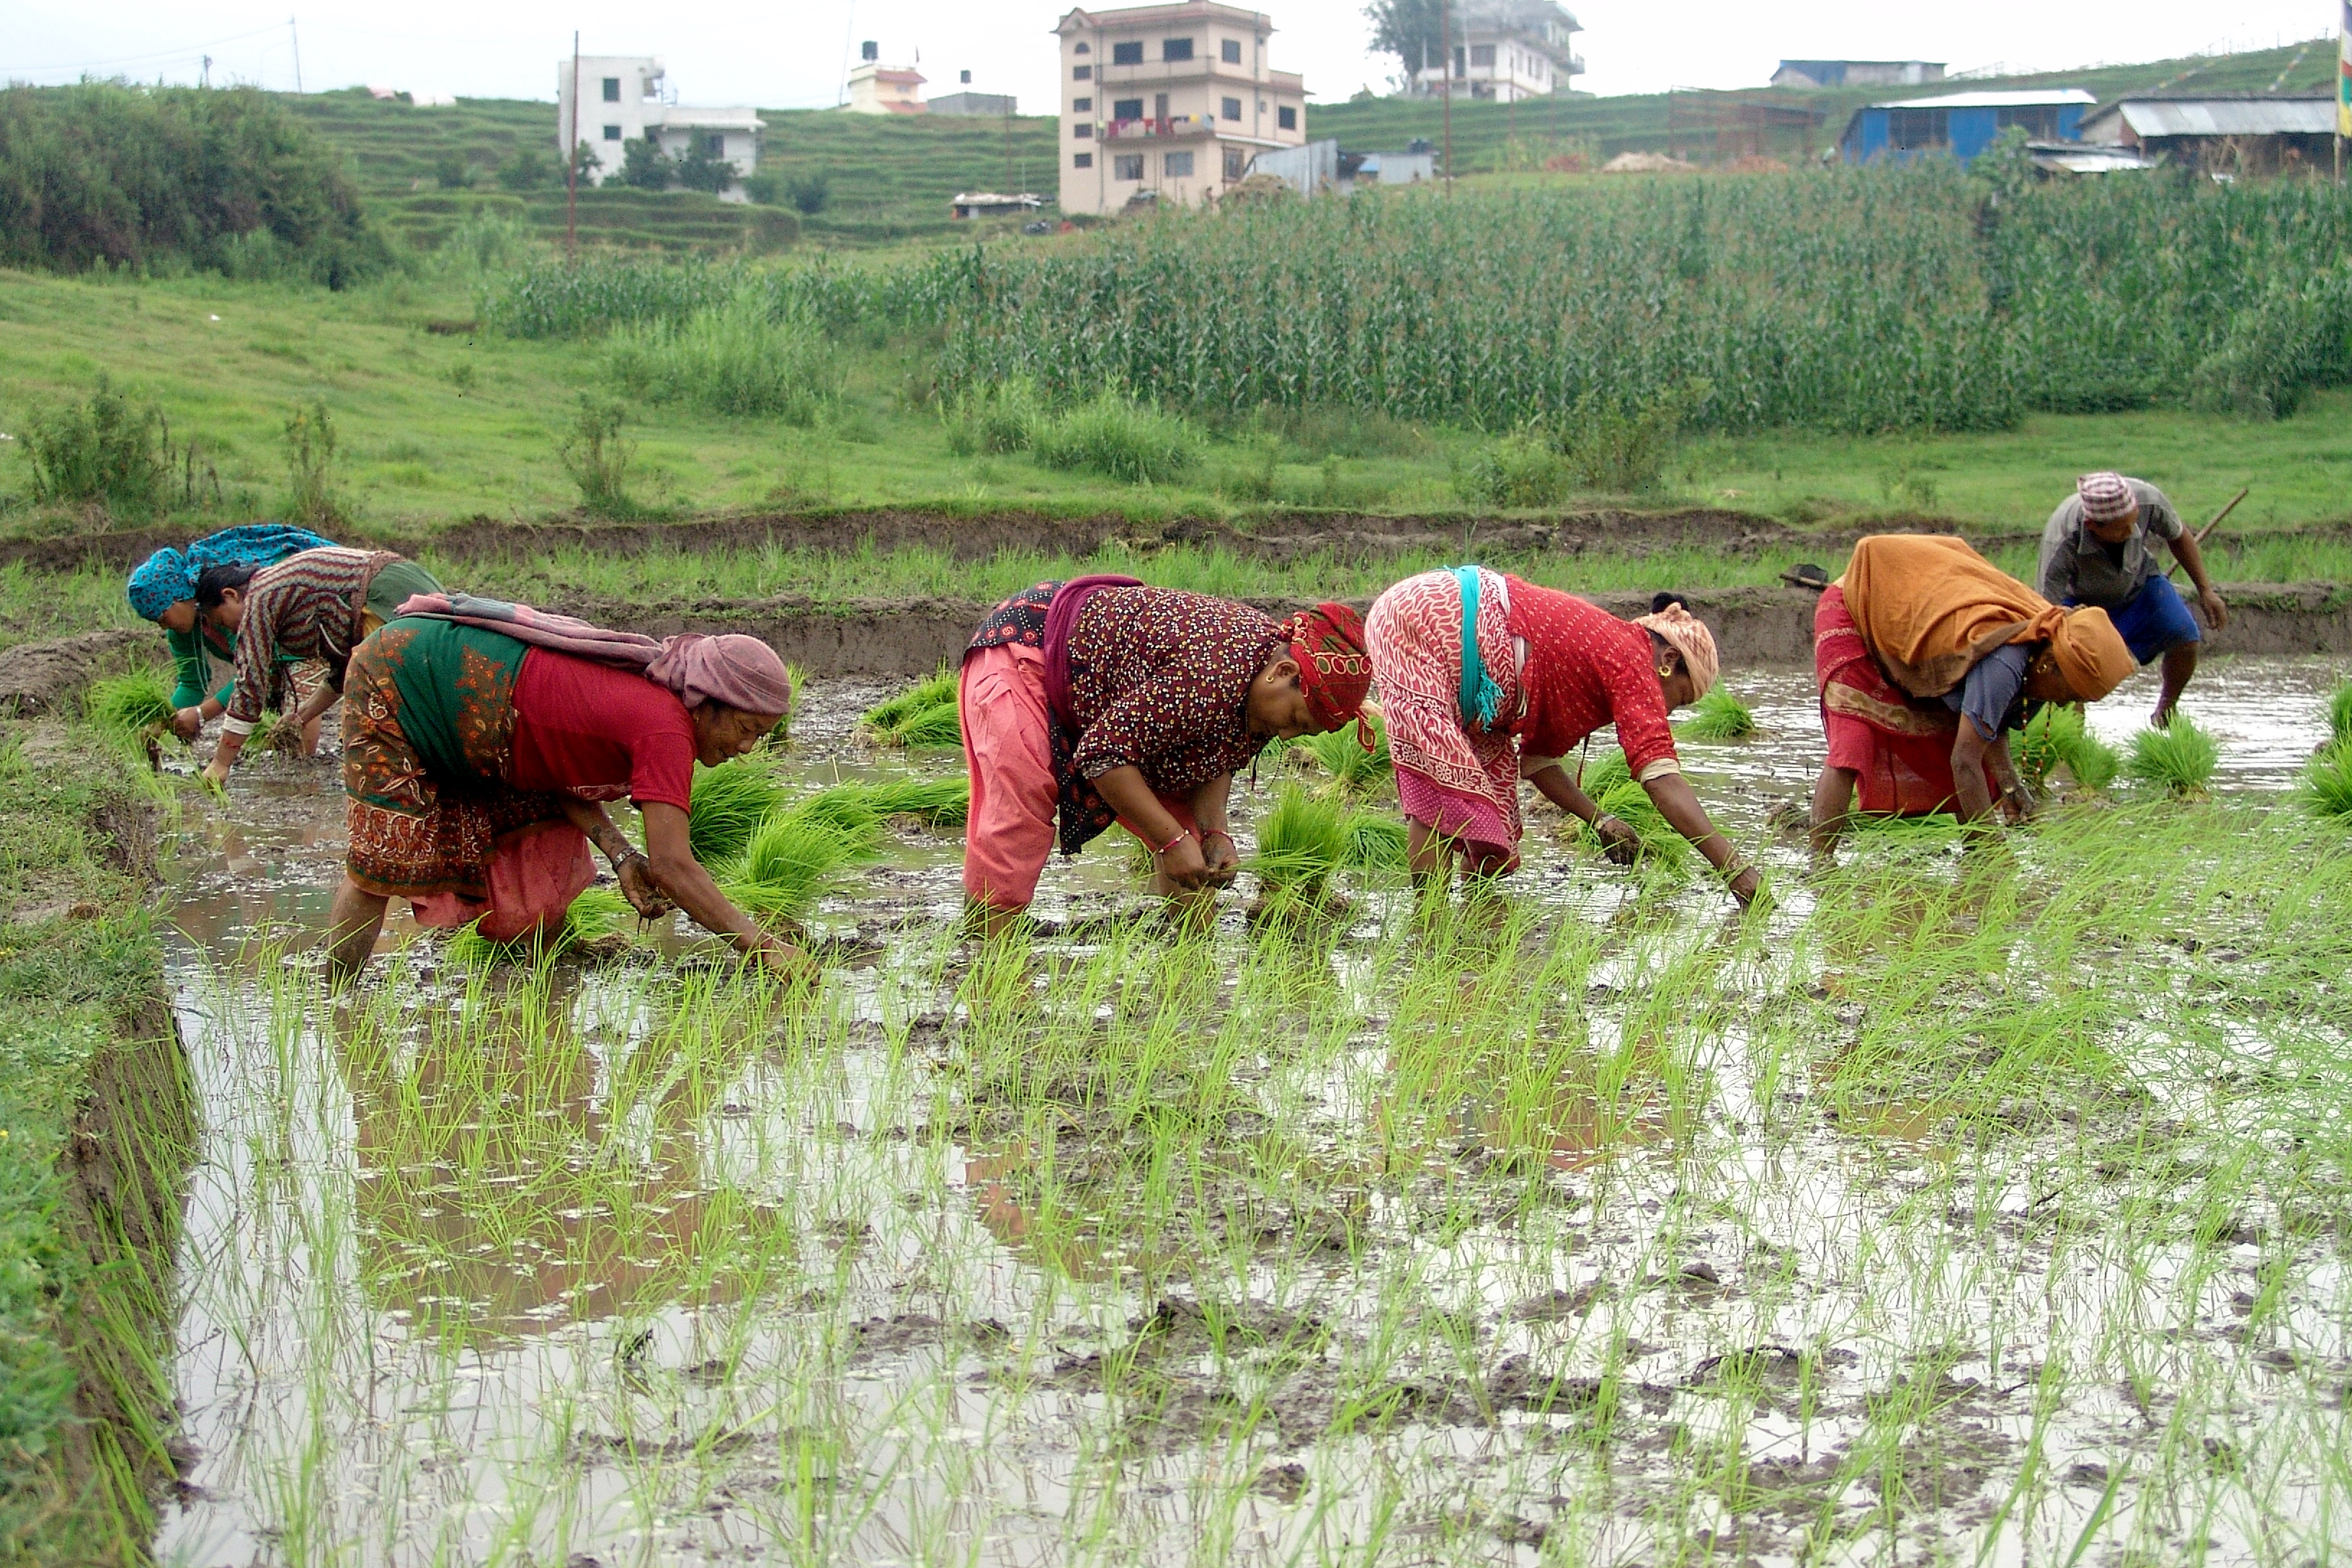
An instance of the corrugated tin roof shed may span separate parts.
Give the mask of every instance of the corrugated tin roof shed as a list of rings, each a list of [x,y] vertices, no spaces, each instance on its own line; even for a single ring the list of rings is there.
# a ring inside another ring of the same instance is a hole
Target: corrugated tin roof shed
[[[2003,91],[1983,91],[1874,102],[1865,106],[1872,109],[1992,109],[2076,104],[2088,105],[2097,102],[2095,95],[2081,89],[2060,89]]]
[[[2093,126],[2117,115],[2138,138],[2289,135],[2330,135],[2336,129],[2336,104],[2330,97],[2291,98],[2126,99],[2085,120],[2085,139],[2107,140],[2094,133]]]
[[[2147,170],[2158,166],[2155,162],[2118,146],[2035,142],[2029,143],[2028,153],[2036,165],[2047,171],[2077,174]]]

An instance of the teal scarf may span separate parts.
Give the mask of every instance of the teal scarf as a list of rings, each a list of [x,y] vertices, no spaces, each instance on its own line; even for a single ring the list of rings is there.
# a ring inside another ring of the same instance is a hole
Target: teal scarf
[[[1480,599],[1480,569],[1475,565],[1450,568],[1459,584],[1463,616],[1461,669],[1458,710],[1464,721],[1481,731],[1491,730],[1500,708],[1503,693],[1486,670],[1476,635],[1476,620]]]

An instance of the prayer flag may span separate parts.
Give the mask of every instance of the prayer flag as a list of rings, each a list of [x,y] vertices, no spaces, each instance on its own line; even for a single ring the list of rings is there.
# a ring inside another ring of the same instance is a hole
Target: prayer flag
[[[2352,138],[2352,0],[2342,0],[2342,12],[2339,34],[2339,66],[2337,82],[2337,133],[2339,137]]]

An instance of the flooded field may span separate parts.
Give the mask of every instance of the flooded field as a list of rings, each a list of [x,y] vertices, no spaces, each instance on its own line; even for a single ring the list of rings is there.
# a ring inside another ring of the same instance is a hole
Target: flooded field
[[[1181,935],[1148,916],[1113,841],[1048,870],[1033,957],[960,944],[956,837],[902,826],[887,858],[821,910],[829,981],[817,1003],[789,1002],[680,931],[533,968],[468,969],[399,920],[369,984],[331,999],[310,960],[342,846],[339,773],[325,763],[259,762],[225,805],[189,808],[168,959],[205,1130],[190,1199],[173,1367],[192,1456],[156,1551],[166,1564],[1171,1563],[2318,1563],[2349,1548],[2352,1184],[2352,847],[2287,798],[2343,661],[2217,662],[2185,705],[2224,747],[2211,799],[2177,803],[2124,785],[1979,850],[1934,828],[1858,833],[1826,874],[1767,815],[1809,791],[1822,745],[1809,679],[1734,674],[1765,735],[1684,750],[1700,795],[1774,877],[1776,907],[1744,921],[1712,882],[1610,868],[1533,813],[1530,864],[1496,896],[1423,912],[1401,883],[1349,873],[1346,909],[1307,927],[1253,924],[1243,888],[1209,933]],[[851,733],[878,688],[817,688],[791,755],[805,783],[961,766],[954,754],[877,755]],[[2138,727],[2155,691],[2142,676],[2093,716],[2110,740]]]

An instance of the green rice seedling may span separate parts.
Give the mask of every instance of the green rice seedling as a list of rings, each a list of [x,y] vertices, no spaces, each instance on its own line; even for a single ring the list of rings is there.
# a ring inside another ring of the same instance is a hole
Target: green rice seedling
[[[1286,784],[1277,789],[1274,805],[1257,826],[1256,848],[1246,868],[1256,873],[1269,899],[1287,897],[1310,904],[1322,902],[1333,875],[1349,861],[1351,846],[1349,812],[1337,802]]]
[[[2330,697],[2328,713],[2331,737],[2336,742],[2352,742],[2352,679],[2337,686]]]
[[[1370,811],[1357,811],[1346,817],[1348,866],[1375,871],[1400,871],[1407,867],[1409,856],[1409,833],[1403,823],[1392,816]]]
[[[707,867],[728,862],[741,855],[762,823],[782,805],[786,791],[771,766],[758,758],[741,758],[713,768],[696,767],[690,792],[689,845],[698,860]]]
[[[130,742],[155,734],[173,735],[170,726],[174,714],[163,677],[154,670],[140,670],[91,682],[84,696],[84,716],[97,728],[115,740]]]
[[[962,743],[960,718],[960,704],[952,699],[919,711],[898,726],[893,734],[894,743],[913,750],[937,750],[960,748]]]
[[[583,890],[565,911],[564,919],[551,932],[499,942],[481,935],[477,924],[468,924],[451,937],[443,951],[446,963],[476,971],[504,963],[530,963],[619,933],[636,914],[623,894],[611,888],[593,887]]]
[[[1692,716],[1678,726],[1680,732],[1690,738],[1710,741],[1740,739],[1754,735],[1759,728],[1752,710],[1736,695],[1719,687],[1708,692],[1694,705]]]
[[[1678,872],[1687,868],[1692,846],[1664,819],[1643,785],[1633,778],[1621,748],[1611,746],[1584,767],[1580,785],[1605,815],[1614,816],[1633,828],[1642,840],[1642,860]],[[1577,824],[1580,840],[1598,850],[1601,841],[1589,825]]]
[[[2306,766],[2304,780],[2304,795],[2312,808],[2321,816],[2340,820],[2352,820],[2352,739],[2335,741],[2316,752]]]
[[[967,777],[950,777],[929,780],[910,779],[837,786],[841,790],[855,790],[875,816],[885,819],[899,816],[913,816],[929,826],[961,826],[967,820],[970,804],[970,783]]]
[[[1370,791],[1394,775],[1384,724],[1368,715],[1374,741],[1373,750],[1367,752],[1360,742],[1356,725],[1351,723],[1338,731],[1304,736],[1292,742],[1290,748],[1305,752],[1316,760],[1341,792],[1352,795]]]
[[[1580,777],[1580,785],[1588,795],[1597,800],[1604,794],[1621,785],[1633,782],[1629,765],[1621,748],[1611,746],[1604,749],[1599,756],[1584,763]]]
[[[2164,729],[2145,729],[2134,735],[2125,763],[2125,773],[2137,781],[2163,787],[2176,795],[2201,795],[2217,766],[2220,754],[2219,743],[2185,714],[2177,713]]]
[[[1182,476],[1198,461],[1198,440],[1185,421],[1108,393],[1059,416],[1034,423],[1030,440],[1035,458],[1046,468],[1064,469],[1082,468],[1132,484],[1167,483]]]
[[[800,666],[788,664],[786,668],[790,690],[787,709],[769,732],[763,743],[771,747],[781,746],[789,743],[793,717],[805,694],[808,679],[807,671]]]
[[[2077,785],[2090,791],[2105,790],[2116,777],[2123,761],[2116,750],[2089,731],[2083,710],[2077,705],[2053,703],[2039,709],[2011,744],[2012,758],[2021,776],[2032,788],[2042,788],[2055,769],[2063,764]]]
[[[877,739],[889,744],[906,744],[899,737],[904,728],[927,712],[944,705],[953,708],[959,698],[960,670],[943,664],[933,675],[868,710],[861,718],[861,727]]]
[[[733,871],[720,885],[731,900],[752,915],[800,920],[841,880],[846,869],[874,854],[870,838],[803,810],[773,816],[758,829]]]

